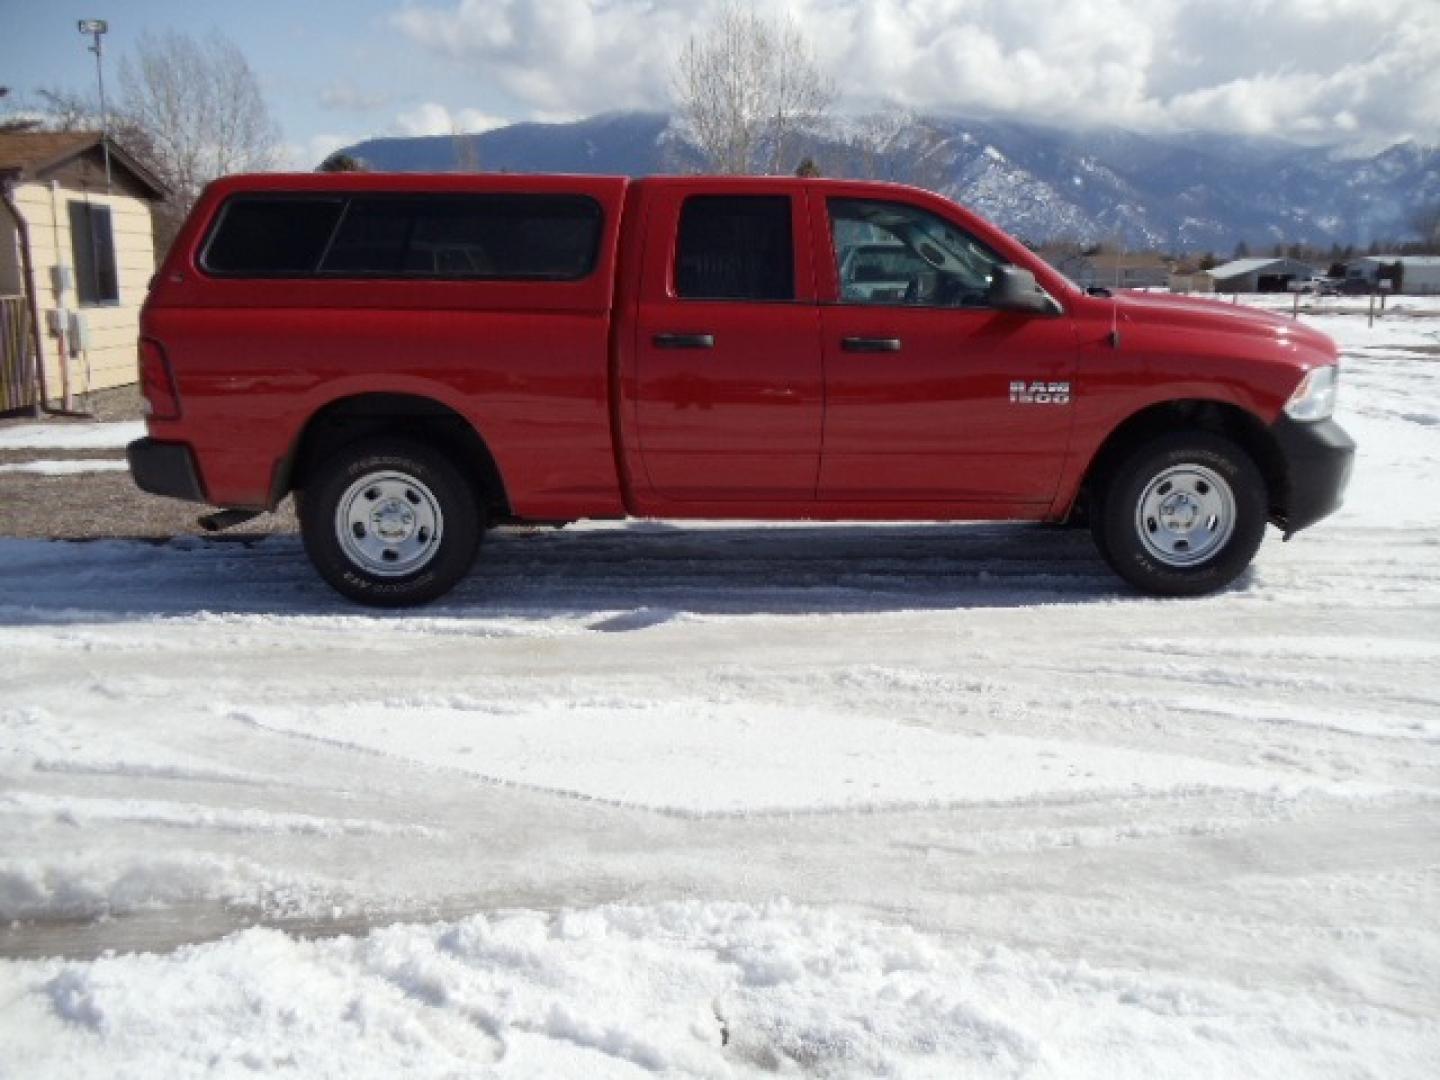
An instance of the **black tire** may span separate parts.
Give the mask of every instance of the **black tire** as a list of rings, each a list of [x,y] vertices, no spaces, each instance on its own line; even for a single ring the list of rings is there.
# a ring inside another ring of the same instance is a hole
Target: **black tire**
[[[1260,470],[1242,448],[1223,436],[1197,431],[1163,435],[1136,448],[1098,487],[1099,497],[1091,512],[1091,528],[1099,553],[1117,574],[1142,592],[1163,596],[1196,596],[1213,592],[1230,584],[1248,567],[1260,545],[1267,520],[1267,491]],[[1142,514],[1142,499],[1151,512]]]
[[[308,479],[299,510],[304,548],[321,576],[339,593],[359,603],[382,607],[403,607],[427,603],[445,594],[466,575],[474,562],[485,524],[474,490],[444,454],[424,444],[397,439],[377,439],[348,446],[325,460]],[[342,537],[339,517],[343,500],[347,508],[347,521],[370,514],[369,526],[358,520],[350,527],[355,539]],[[365,489],[360,483],[369,477],[375,486]]]

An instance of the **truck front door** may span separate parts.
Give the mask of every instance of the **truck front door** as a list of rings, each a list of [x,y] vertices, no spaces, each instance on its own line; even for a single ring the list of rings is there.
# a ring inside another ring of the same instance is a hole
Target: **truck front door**
[[[641,461],[653,493],[664,500],[700,501],[813,500],[819,471],[823,394],[819,325],[807,235],[804,191],[794,184],[780,194],[755,194],[755,185],[712,182],[661,187],[650,206],[634,343],[634,384],[626,399],[633,410]]]
[[[1070,436],[1077,344],[1070,317],[996,310],[986,303],[992,268],[1003,260],[978,239],[939,214],[907,202],[831,196],[813,210],[817,250],[832,249],[834,258],[822,277],[822,328],[827,400],[819,499],[837,501],[1012,504],[1018,517],[1038,516],[1054,496]]]

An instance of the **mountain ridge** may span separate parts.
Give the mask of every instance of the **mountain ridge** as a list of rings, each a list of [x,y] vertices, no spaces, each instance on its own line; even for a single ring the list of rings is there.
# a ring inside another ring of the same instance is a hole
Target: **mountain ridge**
[[[933,116],[849,118],[807,135],[796,156],[812,156],[827,175],[857,175],[916,183],[950,196],[1027,241],[1123,242],[1126,246],[1226,253],[1242,240],[1256,249],[1273,243],[1355,246],[1408,236],[1407,217],[1417,206],[1440,201],[1440,149],[1402,142],[1370,156],[1344,157],[1334,147],[1307,147],[1272,137],[1221,136],[1212,133],[1140,134],[1116,128],[1071,131],[1018,121]],[[453,171],[465,157],[487,170],[644,175],[697,169],[701,158],[664,112],[611,112],[568,123],[523,122],[473,135],[375,138],[344,148],[374,168],[398,171]]]

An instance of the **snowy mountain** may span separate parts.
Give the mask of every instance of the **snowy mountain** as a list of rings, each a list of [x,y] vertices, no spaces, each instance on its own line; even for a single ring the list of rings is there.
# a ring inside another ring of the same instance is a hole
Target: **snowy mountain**
[[[1068,131],[1015,122],[933,117],[846,122],[812,135],[806,148],[827,175],[871,176],[921,184],[952,196],[1028,241],[1067,237],[1089,242],[1120,239],[1133,246],[1226,252],[1242,239],[1255,246],[1281,242],[1360,244],[1407,235],[1406,216],[1415,206],[1440,199],[1440,148],[1401,144],[1369,158],[1344,158],[1331,149],[1305,147],[1279,140],[1202,134],[1144,135],[1117,130]],[[474,136],[373,139],[346,148],[376,168],[401,171],[453,170],[463,160],[488,170],[644,174],[694,168],[698,159],[664,113],[609,113],[567,124],[521,123]]]

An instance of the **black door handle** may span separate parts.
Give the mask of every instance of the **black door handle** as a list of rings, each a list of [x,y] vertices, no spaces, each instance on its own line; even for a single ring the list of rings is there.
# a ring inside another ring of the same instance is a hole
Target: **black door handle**
[[[714,335],[709,333],[657,333],[652,338],[653,344],[657,347],[667,349],[709,349],[714,347],[715,341]]]
[[[848,352],[866,353],[897,352],[901,351],[902,343],[899,338],[880,338],[846,337],[841,340],[842,350]]]

